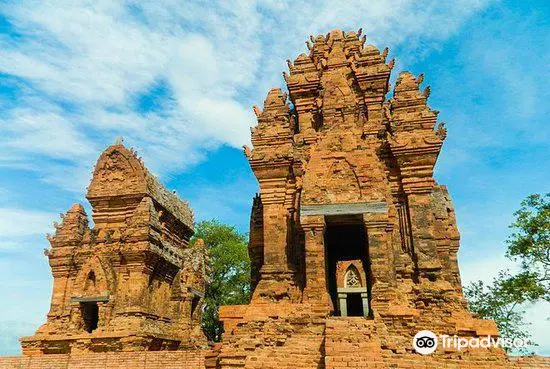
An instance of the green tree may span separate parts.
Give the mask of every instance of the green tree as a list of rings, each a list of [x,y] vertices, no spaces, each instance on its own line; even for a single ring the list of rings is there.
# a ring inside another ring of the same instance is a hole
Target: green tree
[[[510,294],[502,287],[511,276],[507,271],[501,271],[497,277],[493,279],[491,284],[487,285],[480,281],[473,282],[465,288],[465,296],[468,302],[469,309],[474,312],[481,318],[494,320],[498,327],[500,336],[510,338],[530,338],[529,329],[529,323],[524,321],[524,313],[522,301],[516,298],[515,294]],[[524,354],[528,352],[527,348],[518,351]]]
[[[192,242],[198,238],[202,238],[209,252],[210,260],[210,281],[205,294],[205,309],[202,316],[203,329],[208,339],[212,341],[217,341],[221,340],[222,326],[218,314],[218,307],[224,305],[245,304],[249,302],[250,288],[250,263],[247,245],[247,235],[239,233],[234,227],[220,223],[216,220],[201,221],[197,224]]]
[[[518,273],[512,274],[508,271],[501,271],[489,286],[480,281],[474,282],[465,288],[465,295],[468,301],[470,309],[481,317],[494,320],[499,328],[501,335],[505,337],[516,338],[529,338],[528,325],[524,320],[524,307],[528,304],[543,300],[550,301],[550,193],[543,196],[534,193],[522,201],[520,209],[514,213],[515,220],[511,225],[512,233],[507,240],[507,258],[518,263]],[[526,348],[519,352],[526,353]]]
[[[515,212],[515,221],[510,227],[514,231],[507,241],[508,245],[507,257],[520,263],[520,272],[506,281],[505,286],[510,293],[515,292],[518,299],[523,299],[527,301],[534,301],[542,299],[550,302],[550,193],[543,196],[536,194],[527,197],[521,204],[521,208]]]

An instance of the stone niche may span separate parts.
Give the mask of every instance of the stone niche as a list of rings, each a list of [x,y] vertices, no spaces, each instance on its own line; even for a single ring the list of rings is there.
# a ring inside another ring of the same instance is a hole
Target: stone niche
[[[367,277],[364,268],[363,262],[360,260],[337,261],[336,274],[336,281],[338,301],[338,312],[340,316],[369,316],[369,302],[367,282]]]

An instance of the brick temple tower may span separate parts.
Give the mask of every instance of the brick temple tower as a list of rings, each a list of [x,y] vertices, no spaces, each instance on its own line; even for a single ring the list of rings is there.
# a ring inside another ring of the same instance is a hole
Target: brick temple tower
[[[48,237],[52,248],[46,251],[54,278],[52,300],[46,323],[33,336],[21,339],[24,355],[117,351],[170,350],[202,347],[206,343],[200,327],[201,308],[205,285],[205,251],[203,242],[198,240],[193,247],[188,244],[193,233],[193,215],[187,204],[166,189],[148,171],[134,152],[116,143],[104,151],[97,162],[87,195],[92,208],[94,227],[90,228],[83,206],[76,204],[63,216],[60,224],[56,224],[56,234]]]
[[[294,62],[288,61],[289,73],[283,73],[289,94],[273,88],[266,97],[263,108],[253,107],[259,123],[252,130],[253,149],[244,148],[252,169],[259,182],[260,192],[253,202],[249,247],[252,264],[253,295],[250,305],[222,307],[220,315],[226,327],[220,358],[221,367],[276,368],[283,363],[269,361],[270,354],[286,358],[299,368],[334,367],[335,362],[349,360],[348,366],[364,367],[386,356],[413,353],[411,339],[419,330],[428,329],[441,334],[465,334],[469,336],[497,334],[495,323],[472,318],[463,296],[457,261],[459,238],[453,206],[446,188],[433,179],[433,170],[446,135],[443,123],[437,124],[437,112],[428,107],[429,88],[419,89],[423,78],[404,71],[398,76],[391,98],[387,98],[390,74],[395,61],[386,61],[388,52],[366,44],[361,32],[334,31],[324,36],[312,37],[307,43],[309,54],[301,54]]]

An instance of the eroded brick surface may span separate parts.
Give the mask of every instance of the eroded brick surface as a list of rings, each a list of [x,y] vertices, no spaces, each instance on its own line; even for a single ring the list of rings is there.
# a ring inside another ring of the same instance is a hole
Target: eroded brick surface
[[[152,352],[123,352],[101,353],[79,354],[67,355],[69,354],[56,354],[35,356],[13,357],[4,357],[0,358],[0,368],[5,369],[200,369],[204,368],[206,352],[199,350],[192,351],[174,351]]]

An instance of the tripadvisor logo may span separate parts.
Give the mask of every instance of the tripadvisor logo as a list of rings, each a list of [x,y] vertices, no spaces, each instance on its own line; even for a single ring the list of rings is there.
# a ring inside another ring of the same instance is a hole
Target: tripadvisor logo
[[[436,349],[438,344],[438,340],[436,335],[432,332],[428,330],[422,330],[415,335],[413,339],[413,346],[416,351],[421,354],[425,355],[433,353]]]
[[[487,349],[492,347],[499,348],[516,349],[528,347],[529,341],[525,338],[506,338],[489,336],[471,337],[460,337],[455,335],[451,336],[447,335],[442,335],[438,336],[429,330],[421,330],[413,337],[413,346],[416,352],[425,355],[433,353],[438,348],[438,341],[443,349],[453,349],[459,351],[463,349],[474,348],[483,348]]]

